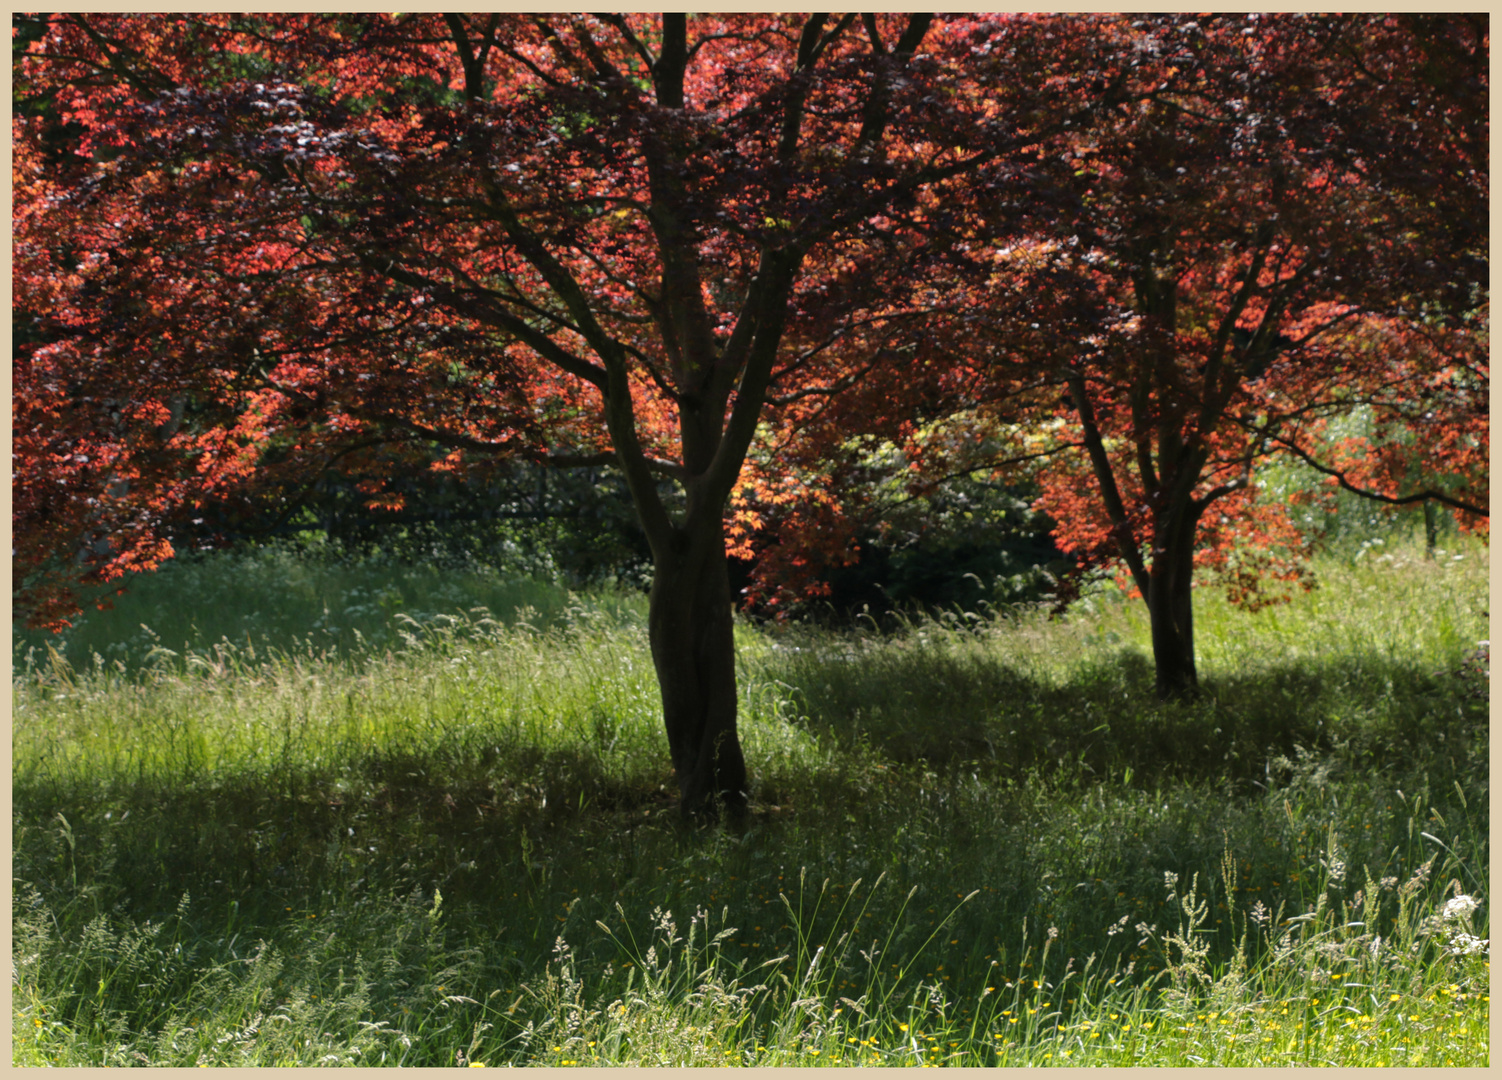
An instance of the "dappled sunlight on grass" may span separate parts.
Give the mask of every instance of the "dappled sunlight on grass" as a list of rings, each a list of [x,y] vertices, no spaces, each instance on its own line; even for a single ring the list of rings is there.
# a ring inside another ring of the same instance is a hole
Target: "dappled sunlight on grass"
[[[743,739],[754,776],[752,815],[742,830],[697,831],[680,824],[642,622],[620,608],[576,596],[547,620],[462,609],[423,621],[392,615],[390,645],[332,652],[302,640],[160,653],[132,669],[22,653],[13,685],[15,1064],[1178,1064],[1478,1065],[1488,1060],[1487,701],[1464,657],[1485,634],[1486,573],[1477,559],[1321,565],[1325,590],[1251,617],[1204,598],[1198,613],[1206,694],[1199,703],[1157,704],[1129,605],[1103,593],[1087,615],[922,622],[885,636],[739,627]]]

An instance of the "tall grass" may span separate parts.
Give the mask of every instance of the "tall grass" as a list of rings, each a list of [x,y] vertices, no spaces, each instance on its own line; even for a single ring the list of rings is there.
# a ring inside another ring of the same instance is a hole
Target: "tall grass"
[[[191,554],[168,561],[157,572],[134,576],[126,593],[108,601],[105,610],[90,610],[60,635],[18,627],[13,637],[14,652],[44,656],[53,649],[75,670],[98,664],[131,671],[162,658],[211,653],[226,644],[238,658],[251,660],[268,649],[350,658],[399,646],[414,629],[482,607],[507,624],[518,619],[543,628],[561,618],[576,600],[569,590],[554,582],[510,576],[481,565],[463,571],[408,563],[378,554],[355,559],[310,555],[285,546],[244,551]],[[645,597],[604,591],[592,595],[591,608],[629,618],[645,615]]]
[[[296,565],[203,561],[190,592],[163,591],[203,636],[106,660],[108,642],[86,622],[65,651],[19,642],[13,690],[14,1059],[17,1064],[1335,1064],[1476,1065],[1488,1062],[1487,687],[1474,662],[1486,629],[1485,551],[1472,547],[1433,562],[1402,548],[1322,564],[1323,588],[1282,609],[1247,616],[1206,592],[1195,607],[1206,695],[1196,704],[1157,704],[1139,607],[1103,592],[1062,622],[1037,613],[914,622],[898,635],[739,628],[743,736],[755,777],[752,820],[742,832],[695,832],[678,823],[640,606],[611,597],[569,597],[529,614],[427,589],[333,648],[307,626],[372,590],[376,571],[294,605],[247,644],[182,597],[226,598],[239,580],[298,581]]]

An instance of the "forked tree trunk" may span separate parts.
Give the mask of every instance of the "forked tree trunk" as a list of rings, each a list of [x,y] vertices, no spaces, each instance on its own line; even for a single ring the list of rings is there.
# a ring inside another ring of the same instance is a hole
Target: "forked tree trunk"
[[[1085,446],[1116,533],[1120,551],[1148,608],[1156,677],[1156,695],[1161,699],[1196,696],[1198,688],[1193,636],[1192,603],[1193,554],[1198,520],[1205,507],[1194,500],[1189,477],[1197,477],[1203,460],[1178,463],[1186,480],[1158,488],[1163,504],[1153,515],[1151,563],[1143,559],[1137,532],[1132,528],[1083,377],[1070,380],[1070,391],[1082,425]]]
[[[748,801],[747,771],[737,733],[737,693],[731,598],[722,530],[715,528],[713,537],[678,535],[684,543],[654,556],[654,578],[649,601],[649,638],[654,665],[659,682],[670,751],[680,788],[680,806],[686,819],[715,820],[722,809],[733,821],[744,816]]]

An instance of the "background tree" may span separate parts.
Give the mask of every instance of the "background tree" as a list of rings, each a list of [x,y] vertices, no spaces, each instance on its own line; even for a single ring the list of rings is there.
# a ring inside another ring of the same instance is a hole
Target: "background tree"
[[[401,16],[53,16],[20,63],[18,78],[31,94],[51,95],[80,133],[71,169],[47,170],[39,123],[15,121],[17,302],[46,321],[49,341],[17,365],[18,491],[14,523],[24,602],[44,620],[67,616],[79,550],[96,583],[165,558],[162,522],[246,483],[283,482],[372,448],[447,446],[453,468],[467,455],[517,454],[564,464],[618,463],[653,553],[650,638],[685,812],[741,811],[748,782],[735,730],[735,674],[722,519],[769,395],[831,394],[860,379],[869,355],[841,375],[829,365],[850,350],[788,348],[784,339],[835,342],[891,318],[888,297],[838,291],[860,262],[891,255],[892,211],[935,185],[1009,183],[1002,161],[1036,142],[1038,131],[1001,115],[973,69],[988,34],[959,19],[931,33],[931,16]],[[371,503],[396,507],[400,497],[371,487]]]
[[[1278,599],[1277,583],[1308,585],[1300,556],[1307,543],[1285,506],[1257,499],[1254,466],[1271,455],[1294,455],[1348,489],[1391,502],[1438,500],[1473,524],[1486,518],[1485,256],[1476,240],[1487,227],[1485,18],[1092,16],[1038,21],[1057,33],[1038,76],[1106,104],[1050,138],[1031,175],[1042,192],[1024,235],[992,228],[1007,210],[982,192],[951,225],[958,254],[929,282],[936,316],[923,325],[930,351],[952,356],[933,379],[867,383],[863,393],[904,399],[906,406],[865,404],[867,414],[907,417],[907,427],[882,432],[915,492],[954,474],[1021,466],[1044,487],[1037,505],[1056,522],[1055,539],[1081,566],[1120,566],[1149,609],[1159,695],[1191,694],[1196,686],[1191,594],[1196,568],[1213,571],[1237,601],[1254,606]],[[838,494],[872,450],[850,440],[851,426],[818,417],[801,429],[810,480],[802,497],[785,490],[775,514],[792,567],[778,567],[774,581],[817,580],[806,537],[850,519]],[[1374,417],[1370,440],[1329,440],[1328,420],[1365,409]]]
[[[1361,330],[1379,318],[1454,327],[1476,308],[1487,273],[1474,241],[1486,222],[1485,166],[1473,157],[1485,93],[1486,26],[1458,19],[1441,36],[1470,42],[1471,102],[1461,107],[1414,76],[1425,67],[1422,39],[1396,20],[1380,18],[1232,18],[1105,21],[1102,36],[1119,36],[1118,55],[1137,57],[1125,74],[1150,93],[1142,103],[1069,139],[1085,210],[1075,232],[1039,260],[1095,281],[1114,312],[1056,365],[1067,395],[1096,491],[1089,514],[1071,469],[1056,473],[1042,504],[1067,526],[1060,539],[1068,549],[1119,554],[1149,607],[1159,694],[1191,692],[1196,684],[1190,591],[1196,562],[1219,562],[1243,597],[1255,599],[1273,568],[1268,559],[1230,561],[1227,541],[1260,531],[1263,540],[1292,539],[1284,509],[1254,502],[1252,472],[1259,457],[1282,448],[1313,461],[1323,419],[1361,403],[1382,407],[1400,384],[1416,399],[1423,376],[1410,348],[1365,344]],[[1426,488],[1407,497],[1442,499],[1464,511],[1485,515],[1485,500]]]

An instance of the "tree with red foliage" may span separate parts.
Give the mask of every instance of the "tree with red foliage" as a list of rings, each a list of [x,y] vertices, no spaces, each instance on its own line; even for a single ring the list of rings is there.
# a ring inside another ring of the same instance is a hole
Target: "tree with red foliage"
[[[980,193],[958,228],[970,241],[970,265],[955,264],[924,332],[957,359],[940,371],[953,393],[929,417],[951,414],[949,424],[915,424],[934,397],[933,381],[868,382],[863,392],[908,403],[868,403],[870,415],[906,418],[908,427],[885,432],[918,492],[953,472],[1019,465],[1044,487],[1038,505],[1057,521],[1056,542],[1083,566],[1120,566],[1149,609],[1158,694],[1193,695],[1197,686],[1191,596],[1196,567],[1215,571],[1237,601],[1253,607],[1279,599],[1277,582],[1307,584],[1299,553],[1306,543],[1284,506],[1257,499],[1254,466],[1273,455],[1293,455],[1348,489],[1396,504],[1436,499],[1482,529],[1487,512],[1486,427],[1487,27],[1485,16],[1072,16],[1040,22],[1060,29],[1038,78],[1093,95],[1108,105],[1046,140],[1047,183],[1060,210],[1023,240],[991,232],[987,193]],[[855,476],[866,448],[850,440],[848,423],[815,419],[784,437],[799,444],[814,491],[783,491],[775,516],[786,563],[805,557],[807,529],[854,531],[837,479]],[[1328,421],[1364,407],[1375,419],[1371,439],[1330,442]]]
[[[1394,402],[1432,400],[1438,352],[1421,348],[1420,339],[1460,338],[1485,297],[1486,262],[1477,240],[1486,229],[1486,32],[1484,18],[1410,22],[1387,17],[1317,17],[1112,19],[1101,30],[1139,58],[1127,76],[1152,96],[1069,140],[1085,209],[1075,231],[1038,259],[1095,283],[1112,312],[1057,363],[1070,421],[1086,452],[1062,457],[1041,503],[1061,524],[1062,545],[1088,555],[1110,554],[1125,563],[1149,610],[1159,695],[1192,694],[1197,684],[1190,595],[1197,561],[1229,575],[1233,598],[1260,602],[1274,577],[1298,574],[1268,557],[1268,548],[1295,539],[1284,507],[1256,502],[1252,476],[1255,463],[1274,451],[1295,454],[1357,488],[1350,458],[1337,463],[1319,445],[1328,418],[1366,405],[1388,422]],[[1485,367],[1471,364],[1480,377],[1434,423],[1457,433],[1453,466],[1460,488],[1429,485],[1390,495],[1375,477],[1362,490],[1395,501],[1437,499],[1468,515],[1486,516],[1485,478],[1462,459],[1486,445],[1472,412],[1485,393]],[[1425,40],[1443,40],[1466,65],[1455,93],[1441,93],[1426,82]]]
[[[613,461],[623,472],[654,557],[648,633],[685,814],[744,811],[748,781],[736,729],[736,690],[724,514],[768,402],[830,398],[899,356],[853,353],[910,312],[889,290],[911,280],[924,250],[905,208],[934,192],[1019,187],[1014,159],[1030,159],[1042,130],[1034,83],[985,55],[996,28],[922,15],[404,15],[59,15],[46,17],[16,68],[20,92],[53,98],[76,149],[58,166],[40,119],[15,120],[15,296],[45,340],[16,363],[16,564],[24,603],[45,623],[67,618],[78,577],[103,585],[169,555],[161,527],[170,517],[256,484],[285,486],[358,455],[440,443],[455,470],[475,455],[516,454],[561,464]],[[855,287],[879,264],[881,288]]]

